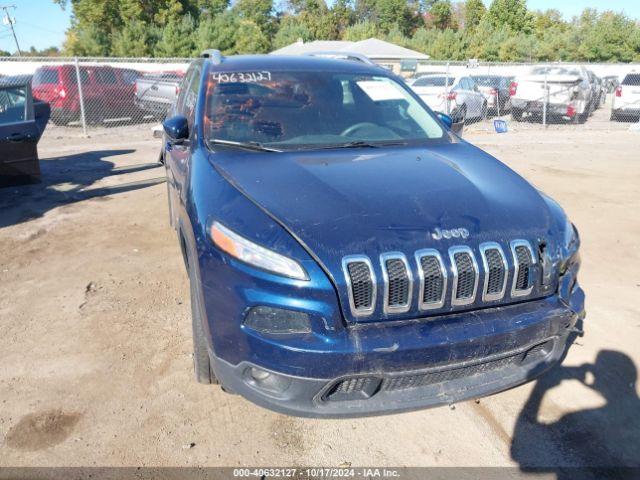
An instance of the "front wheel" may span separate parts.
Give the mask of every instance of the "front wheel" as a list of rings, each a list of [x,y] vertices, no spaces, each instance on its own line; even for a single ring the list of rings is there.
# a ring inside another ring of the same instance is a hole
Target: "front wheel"
[[[190,266],[190,287],[192,315],[193,349],[194,347],[193,357],[193,361],[195,376],[198,383],[205,384],[220,384],[214,373],[211,366],[211,362],[206,341],[206,337],[203,326],[204,317],[195,286],[195,276],[193,273],[193,267]],[[189,258],[189,262],[193,261]]]
[[[466,105],[462,105],[459,109],[454,110],[451,115],[452,118],[454,123],[461,123],[466,124],[466,117],[467,113],[466,109]]]
[[[518,122],[522,121],[523,113],[523,111],[519,109],[513,108],[512,109],[511,116],[514,121],[518,121]]]

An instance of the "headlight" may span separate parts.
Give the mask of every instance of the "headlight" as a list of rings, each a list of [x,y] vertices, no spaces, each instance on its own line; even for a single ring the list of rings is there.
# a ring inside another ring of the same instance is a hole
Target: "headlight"
[[[253,266],[281,275],[295,279],[302,280],[308,280],[308,276],[302,266],[294,260],[265,248],[252,242],[230,230],[218,222],[214,222],[211,228],[211,237],[214,243],[222,250],[235,258]]]

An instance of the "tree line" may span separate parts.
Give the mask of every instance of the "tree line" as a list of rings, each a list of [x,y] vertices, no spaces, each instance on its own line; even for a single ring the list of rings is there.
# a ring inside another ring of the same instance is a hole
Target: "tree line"
[[[190,57],[205,49],[216,48],[227,54],[258,53],[268,52],[299,40],[360,40],[377,37],[429,55],[436,60],[463,60],[474,58],[489,61],[560,61],[623,62],[640,61],[640,23],[620,13],[587,9],[571,20],[565,20],[558,10],[533,11],[528,9],[525,0],[493,0],[487,8],[482,0],[451,1],[443,0],[334,0],[328,4],[323,0],[288,0],[283,4],[275,4],[273,0],[181,0],[52,0],[64,8],[72,8],[72,16],[62,53],[76,56],[169,57]]]

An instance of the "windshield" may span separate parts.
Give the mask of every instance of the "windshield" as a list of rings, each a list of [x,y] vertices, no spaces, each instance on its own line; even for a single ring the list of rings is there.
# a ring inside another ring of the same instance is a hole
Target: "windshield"
[[[640,74],[628,74],[624,79],[622,83],[623,85],[640,86]]]
[[[488,76],[474,76],[472,77],[479,86],[496,87],[498,87],[500,83],[500,77]]]
[[[448,86],[452,85],[455,79],[451,77],[441,76],[427,76],[425,77],[421,77],[413,82],[412,86],[417,87],[445,87],[447,84],[448,79]]]
[[[359,142],[376,145],[407,143],[423,143],[427,141],[448,141],[448,137],[434,116],[426,109],[398,82],[386,76],[325,72],[254,71],[230,73],[212,72],[208,87],[205,118],[205,137],[212,145],[215,141],[253,143],[283,150],[339,146]]]
[[[541,67],[535,67],[529,72],[534,75],[541,75],[545,74],[550,75],[569,75],[578,76],[580,75],[580,71],[576,69],[557,66],[545,66]]]

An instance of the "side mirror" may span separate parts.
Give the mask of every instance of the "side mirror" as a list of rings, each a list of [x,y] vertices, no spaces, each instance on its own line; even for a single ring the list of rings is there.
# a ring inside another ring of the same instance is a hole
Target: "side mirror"
[[[179,115],[170,118],[164,121],[162,125],[165,133],[174,143],[178,144],[182,143],[189,138],[189,130],[187,118],[183,116]]]
[[[451,132],[461,135],[463,130],[464,125],[464,121],[455,121],[451,116],[441,112],[435,112],[438,117]]]

